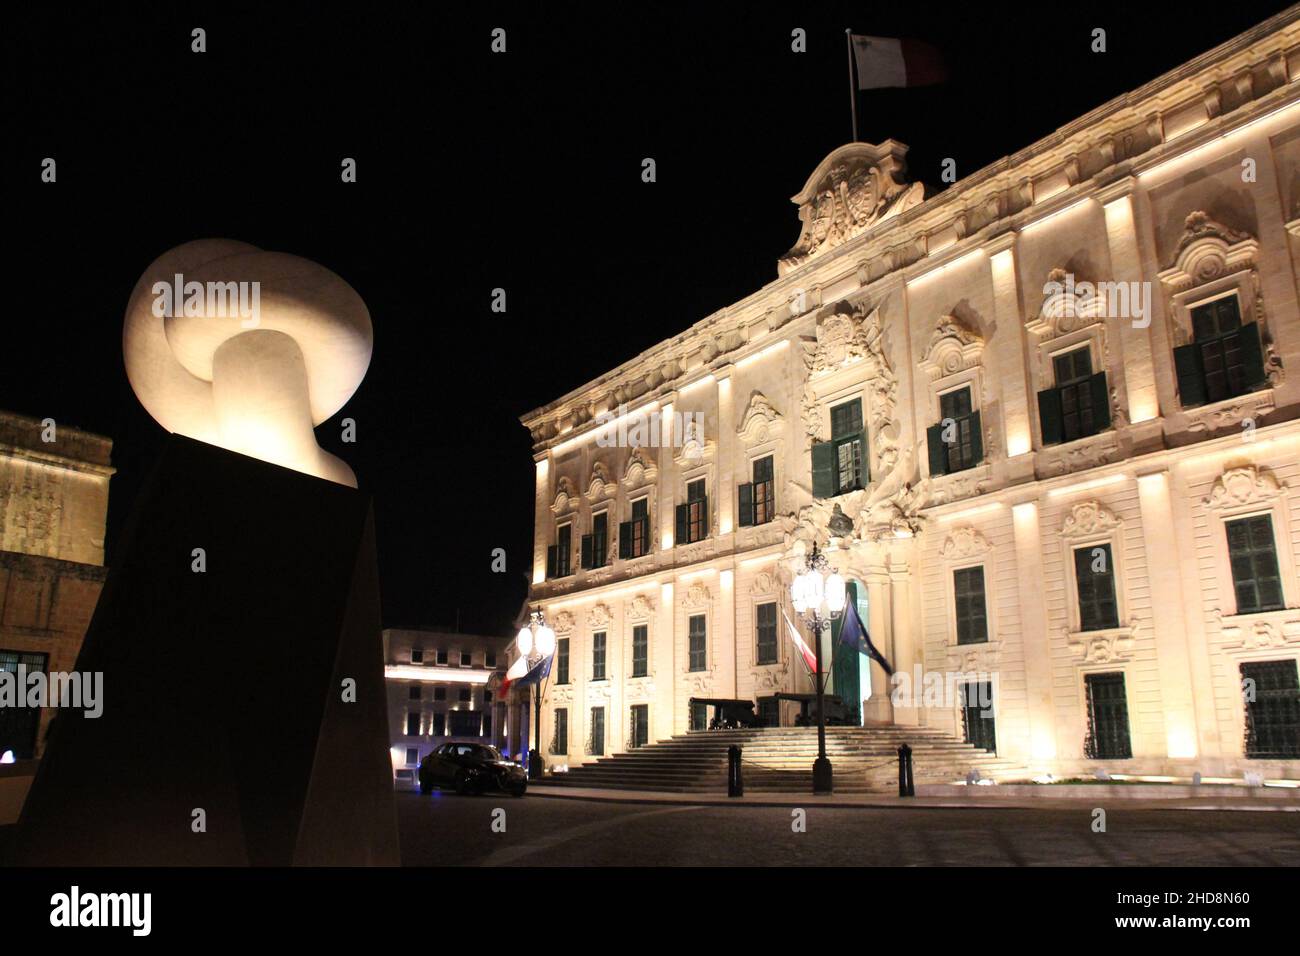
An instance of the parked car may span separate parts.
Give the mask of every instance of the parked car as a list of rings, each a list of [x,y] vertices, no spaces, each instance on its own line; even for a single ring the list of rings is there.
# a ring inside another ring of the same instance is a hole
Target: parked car
[[[523,796],[527,788],[527,775],[522,767],[505,759],[496,748],[484,744],[448,742],[438,747],[423,758],[419,768],[420,793],[429,794],[434,787],[455,789],[459,794],[478,794],[490,790],[500,790],[515,796]]]

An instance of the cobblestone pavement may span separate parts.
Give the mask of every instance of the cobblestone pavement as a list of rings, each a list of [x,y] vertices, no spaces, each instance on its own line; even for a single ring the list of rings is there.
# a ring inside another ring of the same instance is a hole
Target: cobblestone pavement
[[[806,832],[792,832],[792,809],[779,807],[660,805],[527,797],[396,794],[404,865],[734,866],[847,865],[928,866],[961,865],[1056,866],[1300,866],[1300,814],[1281,812],[1228,812],[1107,808],[1106,833],[1092,832],[1092,809],[846,809],[809,806],[806,810]],[[492,830],[496,810],[504,810],[505,833]]]

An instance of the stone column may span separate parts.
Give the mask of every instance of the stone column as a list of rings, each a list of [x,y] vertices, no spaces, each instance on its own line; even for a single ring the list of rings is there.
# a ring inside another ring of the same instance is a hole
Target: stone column
[[[1148,312],[1141,318],[1134,315],[1115,317],[1109,321],[1109,328],[1118,332],[1122,367],[1105,369],[1110,376],[1121,375],[1129,420],[1135,427],[1147,422],[1153,423],[1134,432],[1138,446],[1143,449],[1158,442],[1160,431],[1158,422],[1159,408],[1153,358],[1151,329],[1154,312],[1154,296],[1161,292],[1158,283],[1143,284],[1145,280],[1136,226],[1133,198],[1136,178],[1129,176],[1109,185],[1097,194],[1103,206],[1113,281],[1129,284],[1129,288],[1150,289],[1150,297],[1143,296]],[[1130,312],[1135,312],[1130,295]]]
[[[1166,737],[1166,752],[1170,758],[1190,759],[1198,756],[1197,722],[1193,701],[1193,678],[1189,655],[1189,642],[1181,577],[1181,567],[1168,471],[1160,470],[1137,477],[1143,537],[1149,581],[1152,621]]]
[[[1028,731],[1027,752],[1016,755],[1031,761],[1032,769],[1051,764],[1057,757],[1056,735],[1052,696],[1052,662],[1045,596],[1038,502],[1030,500],[1012,506],[1013,532],[1016,555],[1029,726]],[[1016,747],[1015,739],[1006,741],[1012,747]]]
[[[888,565],[879,563],[868,567],[865,576],[869,604],[867,625],[873,644],[889,660],[893,663],[893,615],[891,595],[891,580]],[[892,723],[894,719],[889,680],[882,666],[874,660],[870,662],[871,696],[863,709],[864,721],[869,724]]]
[[[1030,422],[1031,407],[1026,368],[1026,344],[1015,250],[1017,234],[1013,231],[997,236],[985,246],[990,262],[995,323],[999,333],[986,344],[990,354],[983,360],[986,369],[997,369],[997,381],[986,382],[986,390],[999,395],[1002,415],[1001,431],[1006,445],[1007,465],[1011,481],[1028,480],[1033,476],[1032,433]],[[985,420],[985,427],[996,423]]]
[[[917,659],[918,632],[913,597],[914,581],[912,567],[916,555],[915,539],[899,542],[890,570],[892,613],[892,633],[893,653],[882,651],[897,673],[911,674]],[[913,705],[894,707],[894,721],[899,724],[916,725],[920,723],[920,708]]]

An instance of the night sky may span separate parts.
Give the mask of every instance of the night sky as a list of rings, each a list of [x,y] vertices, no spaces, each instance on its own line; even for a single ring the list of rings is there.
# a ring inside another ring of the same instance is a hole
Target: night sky
[[[533,471],[530,438],[517,419],[776,278],[776,261],[799,235],[794,196],[819,160],[850,137],[845,31],[926,39],[942,50],[951,74],[946,86],[858,93],[860,139],[908,143],[910,176],[938,189],[941,160],[952,157],[962,178],[1282,10],[1285,3],[1241,0],[1205,16],[1171,4],[912,4],[842,3],[715,7],[703,13],[686,4],[418,4],[389,13],[374,5],[277,4],[269,10],[117,15],[121,4],[63,16],[7,9],[3,53],[3,213],[7,297],[0,349],[0,408],[108,434],[115,442],[108,535],[108,563],[141,482],[166,435],[135,400],[121,365],[121,326],[129,292],[145,267],[166,249],[195,238],[224,237],[306,257],[339,273],[368,303],[375,329],[375,357],[357,396],[317,432],[319,444],[348,461],[376,503],[385,625],[459,625],[466,630],[505,632],[523,602],[531,557]],[[340,442],[340,418],[357,419],[358,444]],[[208,53],[190,53],[192,27],[208,30]],[[340,183],[341,158],[357,159],[358,183]],[[490,30],[506,28],[508,53],[490,53]],[[39,182],[43,157],[57,159],[58,183]],[[491,573],[491,550],[507,549],[509,572]],[[793,28],[808,30],[808,53],[790,52]],[[642,158],[656,159],[658,182],[641,182]],[[507,290],[507,313],[489,310],[494,287]],[[1107,53],[1090,52],[1093,28],[1106,29]]]

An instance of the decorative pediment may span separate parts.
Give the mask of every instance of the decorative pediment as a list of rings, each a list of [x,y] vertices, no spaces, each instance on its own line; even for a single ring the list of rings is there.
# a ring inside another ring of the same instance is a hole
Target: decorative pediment
[[[745,444],[758,444],[769,440],[778,436],[780,426],[784,424],[784,419],[767,398],[760,391],[754,390],[736,433]]]
[[[985,537],[975,528],[968,526],[953,528],[940,547],[940,555],[947,560],[961,560],[986,554],[991,550],[991,546]]]
[[[554,618],[551,625],[556,634],[562,635],[570,632],[573,630],[575,622],[572,614],[567,611],[560,611]]]
[[[612,616],[609,607],[603,603],[598,603],[591,608],[587,616],[587,622],[590,627],[598,629],[608,626],[612,620]]]
[[[1194,211],[1186,217],[1184,231],[1178,244],[1174,261],[1171,267],[1159,273],[1160,280],[1171,291],[1176,292],[1208,282],[1224,275],[1254,266],[1259,246],[1258,241],[1247,233],[1236,231],[1214,220],[1205,211]]]
[[[980,363],[984,346],[984,339],[958,316],[949,314],[940,318],[921,355],[919,366],[933,379],[968,369]]]
[[[774,594],[778,589],[780,585],[775,575],[769,571],[763,571],[755,575],[751,583],[750,589],[753,594],[758,595],[767,595]]]
[[[641,487],[654,482],[657,477],[657,468],[652,457],[640,446],[633,448],[625,466],[623,481],[625,487],[631,489]]]
[[[892,468],[898,457],[897,425],[893,420],[898,397],[898,382],[884,352],[881,321],[878,307],[869,312],[860,304],[847,311],[843,304],[819,323],[815,342],[805,343],[805,366],[807,374],[801,405],[801,416],[806,435],[813,441],[822,440],[822,418],[814,378],[824,373],[862,362],[861,376],[867,387],[869,400],[865,409],[873,429],[873,448],[882,472]]]
[[[1093,500],[1075,504],[1066,517],[1061,532],[1062,536],[1068,538],[1078,538],[1108,533],[1119,527],[1123,523],[1115,514],[1098,501]]]
[[[1063,268],[1053,268],[1044,287],[1045,298],[1039,314],[1026,320],[1026,330],[1045,339],[1051,339],[1099,323],[1104,319],[1107,309],[1107,298],[1100,294],[1095,283],[1082,279]]]
[[[687,468],[714,459],[716,452],[716,441],[703,437],[702,429],[693,424],[685,429],[682,443],[674,456],[674,460],[678,466]]]
[[[688,588],[682,603],[685,608],[698,609],[708,607],[711,601],[711,593],[705,585],[696,583]]]
[[[593,466],[592,475],[586,495],[588,501],[594,503],[606,497],[612,497],[616,493],[617,485],[610,480],[608,467],[602,462],[597,461]]]
[[[557,481],[557,491],[551,507],[552,511],[557,515],[564,514],[577,506],[578,496],[568,476],[561,476]]]
[[[865,143],[852,143],[836,149],[817,166],[801,192],[791,199],[799,208],[801,231],[797,242],[778,264],[778,275],[784,275],[816,256],[840,245],[877,224],[921,203],[924,197],[924,188],[921,183],[905,184],[904,177],[907,147],[891,139],[878,146]]]
[[[1228,469],[1216,480],[1203,504],[1212,509],[1224,509],[1272,502],[1285,488],[1272,471],[1252,465]]]
[[[644,595],[638,594],[631,601],[628,608],[628,617],[633,620],[644,620],[649,618],[653,612],[654,606],[651,600]]]

